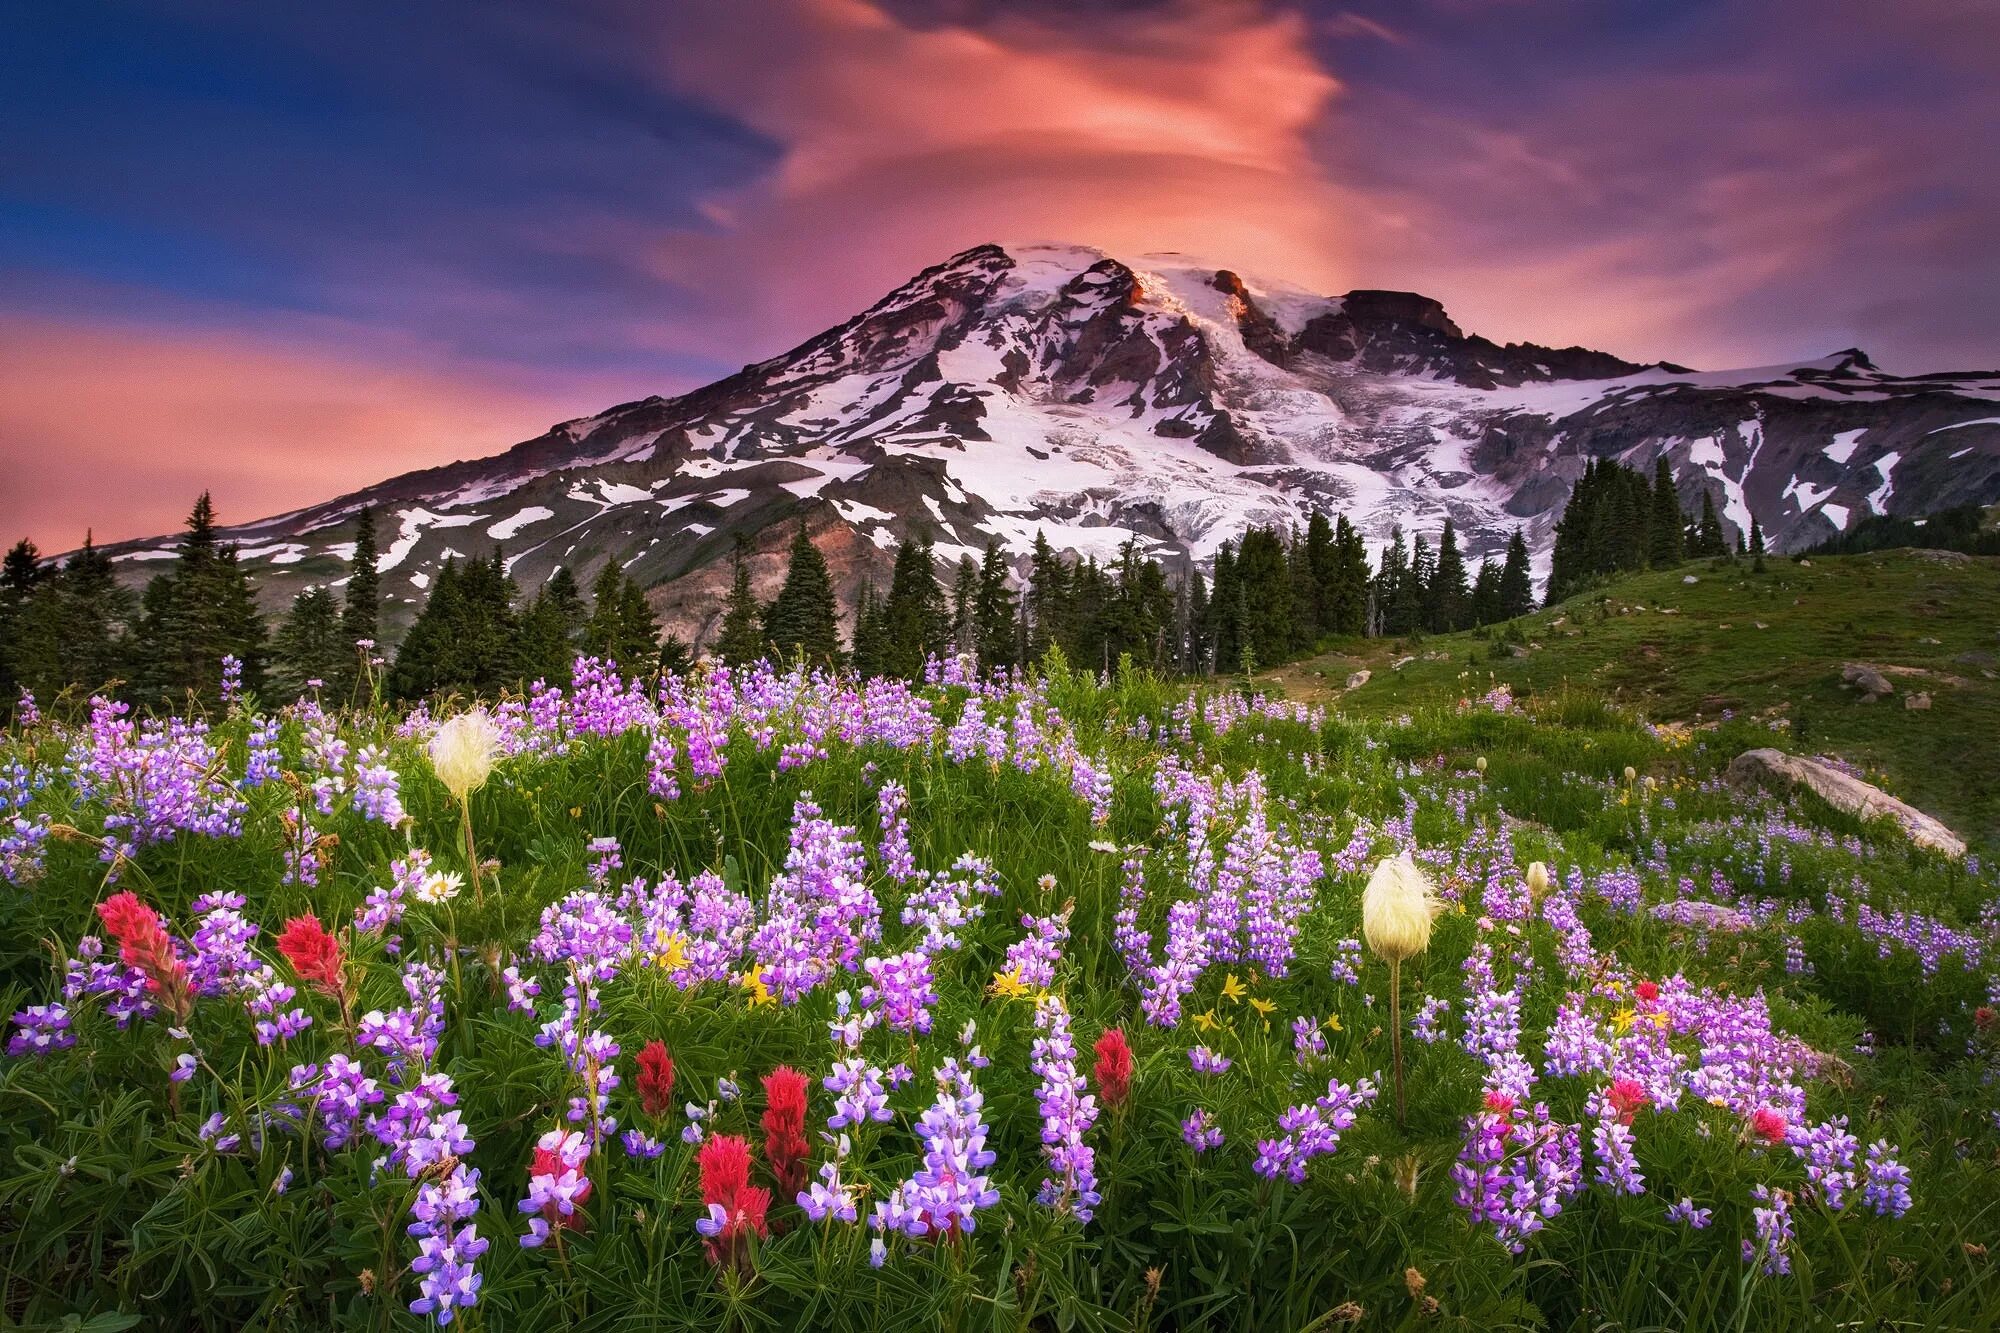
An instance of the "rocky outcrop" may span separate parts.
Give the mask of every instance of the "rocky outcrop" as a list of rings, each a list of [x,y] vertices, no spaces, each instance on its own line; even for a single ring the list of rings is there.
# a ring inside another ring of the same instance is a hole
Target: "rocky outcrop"
[[[1755,785],[1782,792],[1805,788],[1838,809],[1865,820],[1886,817],[1894,819],[1914,843],[1957,859],[1965,854],[1967,844],[1939,821],[1865,781],[1819,760],[1790,755],[1770,747],[1746,751],[1730,763],[1728,777],[1741,785]]]
[[[1842,668],[1842,685],[1861,691],[1862,702],[1871,702],[1894,692],[1895,686],[1879,668],[1863,663],[1849,663]]]

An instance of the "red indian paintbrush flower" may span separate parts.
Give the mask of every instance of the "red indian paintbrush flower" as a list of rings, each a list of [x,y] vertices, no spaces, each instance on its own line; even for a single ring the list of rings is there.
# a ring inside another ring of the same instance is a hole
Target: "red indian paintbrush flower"
[[[666,1114],[672,1107],[672,1093],[675,1081],[675,1069],[672,1057],[662,1042],[656,1039],[648,1043],[641,1051],[638,1058],[639,1070],[637,1085],[643,1111],[648,1115],[656,1117]]]
[[[697,1155],[703,1198],[709,1214],[695,1223],[713,1264],[739,1266],[743,1258],[744,1243],[750,1231],[767,1238],[766,1215],[770,1200],[769,1190],[748,1184],[752,1160],[746,1140],[735,1135],[710,1135]]]
[[[1095,1044],[1096,1062],[1094,1072],[1101,1100],[1106,1107],[1115,1109],[1123,1104],[1129,1096],[1133,1064],[1131,1050],[1122,1029],[1114,1028],[1105,1031]]]
[[[805,1187],[809,1146],[803,1134],[807,1111],[808,1081],[804,1075],[788,1067],[779,1067],[762,1080],[768,1102],[761,1121],[765,1132],[765,1151],[778,1186],[778,1198],[794,1198]]]
[[[277,940],[277,947],[301,980],[328,995],[339,999],[344,993],[343,955],[339,941],[327,931],[313,913],[289,919]]]
[[[145,905],[129,890],[117,894],[97,905],[97,911],[108,932],[119,942],[121,961],[145,974],[148,991],[176,1021],[184,1024],[192,1008],[192,998],[186,966],[180,959],[158,913]]]
[[[1750,1118],[1750,1129],[1755,1135],[1771,1144],[1783,1142],[1787,1137],[1788,1125],[1784,1116],[1776,1110],[1767,1107],[1758,1109]]]
[[[1656,982],[1646,980],[1638,983],[1635,988],[1635,994],[1639,1000],[1649,1003],[1656,1001],[1660,994],[1660,989]]]
[[[1627,1078],[1615,1079],[1609,1089],[1607,1098],[1622,1124],[1631,1125],[1638,1109],[1646,1105],[1650,1099],[1643,1086],[1635,1080]]]

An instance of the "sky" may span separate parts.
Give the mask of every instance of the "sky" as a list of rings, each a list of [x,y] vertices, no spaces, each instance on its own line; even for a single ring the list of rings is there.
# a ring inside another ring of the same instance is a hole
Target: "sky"
[[[1805,359],[1857,344],[1892,371],[2000,368],[2000,78],[2000,4],[1979,0],[1393,0],[1338,5],[1221,0],[370,0],[317,5],[94,2],[17,8],[0,51],[0,538],[29,535],[46,551],[173,530],[204,487],[228,523],[295,508],[411,469],[496,452],[559,421],[640,396],[681,392],[796,344],[958,250],[990,240],[1065,240],[1132,254],[1175,249],[1328,292],[1385,286],[1437,296],[1466,330],[1713,368]]]

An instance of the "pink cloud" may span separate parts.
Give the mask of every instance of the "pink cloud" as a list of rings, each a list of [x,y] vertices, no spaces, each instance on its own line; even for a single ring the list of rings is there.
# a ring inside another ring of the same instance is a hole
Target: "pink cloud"
[[[984,26],[908,27],[868,0],[793,0],[751,7],[710,0],[663,10],[655,50],[666,82],[782,145],[776,170],[750,187],[705,202],[717,231],[662,236],[652,250],[657,271],[708,296],[704,333],[771,350],[857,311],[918,269],[975,243],[1015,239],[1062,239],[1129,253],[1180,249],[1308,284],[1337,282],[1349,213],[1310,155],[1309,135],[1340,87],[1312,55],[1305,21],[1236,3],[1190,3],[1122,16],[1117,31],[1004,18]]]
[[[225,522],[247,520],[325,499],[402,471],[491,453],[560,419],[601,407],[588,390],[551,393],[493,373],[427,366],[415,356],[247,334],[194,334],[174,328],[96,325],[42,317],[0,315],[0,466],[10,483],[0,490],[0,536],[31,535],[45,551],[69,549],[91,528],[100,542],[175,531],[199,491],[209,489]]]

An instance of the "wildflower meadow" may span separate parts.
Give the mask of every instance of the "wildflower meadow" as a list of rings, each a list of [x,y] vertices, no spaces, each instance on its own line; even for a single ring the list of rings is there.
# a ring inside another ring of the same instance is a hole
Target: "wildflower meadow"
[[[1375,721],[1220,686],[1073,671],[1054,653],[1039,669],[984,677],[936,660],[921,684],[755,664],[628,680],[595,660],[524,695],[400,708],[301,701],[271,712],[232,682],[211,714],[142,716],[109,699],[25,700],[0,746],[0,1001],[0,1325],[49,1328],[1136,1329],[1990,1327],[2000,1300],[1988,1246],[2000,1241],[2000,884],[1986,865],[1913,849],[1897,829],[1727,786],[1720,772],[1759,727],[1658,730],[1585,694],[1491,695]]]

